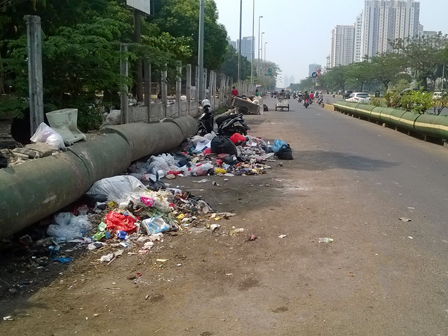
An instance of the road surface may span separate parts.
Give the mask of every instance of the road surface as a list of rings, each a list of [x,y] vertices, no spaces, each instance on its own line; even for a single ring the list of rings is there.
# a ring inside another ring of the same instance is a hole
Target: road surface
[[[197,335],[270,335],[448,335],[448,231],[447,227],[448,209],[448,151],[444,148],[377,125],[312,105],[307,110],[291,99],[291,111],[273,111],[275,101],[269,98],[264,101],[271,109],[263,115],[246,117],[253,133],[271,141],[277,138],[287,141],[294,150],[295,161],[272,162],[272,169],[267,175],[230,178],[228,182],[219,177],[210,177],[209,183],[198,185],[193,178],[174,180],[175,185],[202,196],[220,211],[236,211],[237,216],[221,223],[223,229],[244,228],[244,233],[238,236],[185,233],[175,237],[168,236],[147,256],[125,256],[106,267],[95,260],[100,256],[90,252],[65,269],[48,285],[43,285],[34,292],[1,300],[0,313],[13,316],[14,321],[0,322],[0,334],[9,335]],[[131,282],[126,275],[139,272],[142,276]],[[333,238],[332,243],[319,243],[319,238]],[[157,257],[168,260],[162,265],[156,262]],[[248,242],[251,233],[259,238]],[[213,186],[211,180],[220,182],[220,187]]]

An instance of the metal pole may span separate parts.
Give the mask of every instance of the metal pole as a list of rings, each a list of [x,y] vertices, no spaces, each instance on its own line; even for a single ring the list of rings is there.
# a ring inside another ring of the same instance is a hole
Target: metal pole
[[[167,116],[167,72],[167,64],[165,64],[164,68],[161,73],[161,79],[162,93],[162,97],[163,113],[165,119]]]
[[[204,83],[204,14],[205,0],[200,0],[200,6],[199,25],[198,58],[198,68],[199,66],[198,79],[199,83],[196,84],[196,89],[199,89],[199,94],[198,99],[200,101],[204,99],[203,91]]]
[[[136,95],[137,101],[143,101],[143,84],[142,67],[143,69],[142,63],[142,59],[140,58],[138,59],[137,59],[135,68],[136,72]],[[141,43],[141,26],[140,13],[138,10],[134,10],[134,32],[135,36],[134,36],[136,44],[137,43]]]
[[[177,70],[176,79],[176,101],[178,105],[178,117],[182,116],[181,115],[182,109],[181,97],[182,81],[182,62],[180,61],[176,61],[177,65],[176,70]]]
[[[266,65],[266,46],[268,43],[269,42],[265,42],[264,53],[264,57],[263,72],[263,85],[264,87],[265,78],[266,70],[268,69],[265,69]]]
[[[242,49],[241,51],[242,43],[242,0],[240,0],[240,21],[239,34],[238,59],[238,80],[237,78],[238,84],[239,84],[241,77],[241,57]],[[240,89],[240,87],[237,88]]]
[[[145,74],[145,91],[144,96],[145,104],[147,107],[147,121],[150,122],[151,116],[151,94],[152,90],[151,83],[151,65],[152,64],[147,61],[144,62],[145,66],[144,72]]]
[[[44,120],[43,95],[42,55],[41,28],[41,19],[37,16],[26,16],[27,32],[28,46],[27,44],[28,52],[29,94],[30,118],[30,127],[31,135],[34,134],[38,127]]]
[[[258,54],[257,63],[257,81],[258,83],[258,79],[260,71],[260,48],[261,30],[261,18],[263,18],[263,16],[259,16],[259,23],[258,40],[258,48],[257,50]]]
[[[254,42],[255,26],[255,0],[253,0],[253,19],[252,30],[251,49],[251,83],[252,87],[254,83],[253,72],[254,54],[254,46],[255,40]]]
[[[187,64],[186,69],[186,74],[187,78],[186,79],[186,91],[187,107],[187,111],[188,111],[187,115],[190,115],[191,111],[191,90],[192,72],[192,68],[191,64]]]
[[[121,124],[125,124],[129,122],[128,109],[128,87],[125,83],[121,87],[121,105],[120,103],[121,111]],[[120,64],[120,75],[124,78],[128,79],[128,58],[127,54],[128,48],[127,44],[120,44],[120,51],[121,55]]]

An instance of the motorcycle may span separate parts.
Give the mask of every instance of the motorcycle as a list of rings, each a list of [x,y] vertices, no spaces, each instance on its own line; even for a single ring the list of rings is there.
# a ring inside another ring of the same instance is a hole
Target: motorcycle
[[[320,106],[324,107],[323,98],[324,97],[319,97],[317,101],[317,104]]]
[[[203,112],[201,115],[198,120],[198,135],[203,136],[206,134],[211,133],[213,130],[214,122],[214,118],[213,114],[211,110],[210,101],[207,99],[202,100]]]
[[[307,108],[308,108],[308,107],[310,104],[308,99],[305,99],[304,103],[303,104],[304,107]]]
[[[218,126],[218,134],[222,135],[231,136],[236,133],[239,133],[243,135],[247,135],[247,131],[250,129],[243,118],[242,112],[237,114],[233,114],[223,115],[217,118],[216,122]]]
[[[303,99],[302,100],[302,95],[299,95],[298,98],[298,102],[301,103]]]

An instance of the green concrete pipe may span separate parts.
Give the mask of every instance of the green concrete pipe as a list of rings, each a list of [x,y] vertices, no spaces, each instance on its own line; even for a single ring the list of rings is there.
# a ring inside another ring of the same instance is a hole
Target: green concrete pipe
[[[133,161],[145,156],[173,150],[188,136],[196,134],[197,130],[197,124],[191,116],[176,119],[176,122],[169,122],[150,124],[139,123],[108,127],[105,135],[99,135],[86,142],[78,143],[70,147],[67,152],[25,163],[21,165],[0,170],[0,239],[5,238],[25,228],[54,213],[73,202],[85,194],[94,182],[100,179],[113,176],[122,173]]]

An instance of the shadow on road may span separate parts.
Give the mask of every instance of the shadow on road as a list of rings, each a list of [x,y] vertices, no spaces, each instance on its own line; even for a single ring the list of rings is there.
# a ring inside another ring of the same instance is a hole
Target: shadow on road
[[[370,158],[347,153],[327,151],[300,151],[298,152],[294,152],[294,157],[297,161],[297,166],[299,169],[310,170],[324,170],[337,168],[351,170],[372,171],[376,171],[400,165],[398,163]]]

